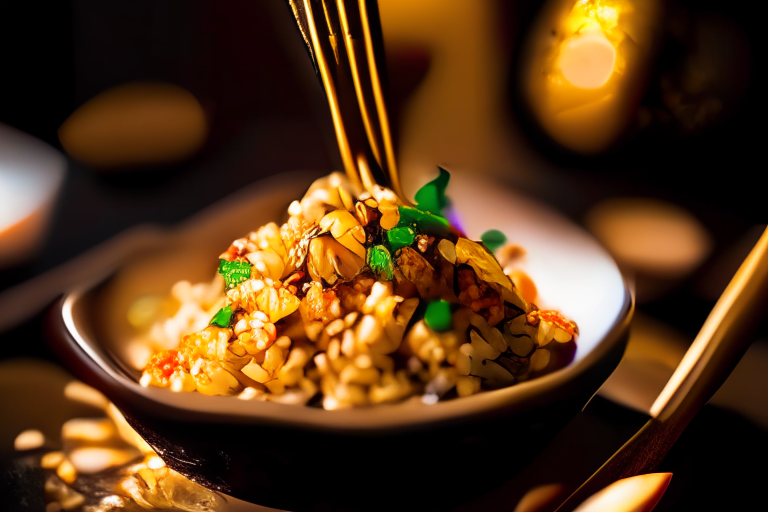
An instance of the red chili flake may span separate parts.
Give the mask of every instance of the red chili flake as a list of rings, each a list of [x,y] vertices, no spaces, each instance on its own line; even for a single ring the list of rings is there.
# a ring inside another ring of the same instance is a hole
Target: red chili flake
[[[550,310],[540,310],[538,314],[540,318],[553,324],[559,328],[567,332],[573,337],[577,333],[577,328],[574,322],[572,322],[556,311]]]
[[[152,356],[147,364],[147,368],[158,370],[165,379],[169,378],[173,373],[177,366],[179,366],[178,355],[178,350],[167,350],[158,353]]]

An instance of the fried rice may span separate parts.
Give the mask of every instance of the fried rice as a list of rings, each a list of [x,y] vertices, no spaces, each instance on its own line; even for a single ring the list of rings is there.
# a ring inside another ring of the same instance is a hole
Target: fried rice
[[[376,185],[371,192],[357,193],[343,174],[335,173],[315,181],[301,200],[290,204],[285,224],[270,223],[236,240],[220,255],[218,272],[210,283],[177,282],[170,293],[175,312],[153,324],[143,337],[156,349],[143,370],[140,384],[182,391],[314,406],[333,409],[415,400],[428,404],[516,384],[563,367],[572,360],[578,331],[576,324],[555,311],[538,309],[535,284],[513,262],[523,251],[510,243],[496,251],[505,266],[492,253],[494,243],[471,240],[444,217],[446,172],[442,176],[417,193],[417,206],[407,206],[390,190]]]

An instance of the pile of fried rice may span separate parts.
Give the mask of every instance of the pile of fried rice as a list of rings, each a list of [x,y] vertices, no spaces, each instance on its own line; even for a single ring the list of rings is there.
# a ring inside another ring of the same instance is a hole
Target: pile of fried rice
[[[343,175],[335,173],[316,181],[301,200],[288,207],[288,219],[281,227],[272,222],[235,241],[220,256],[218,273],[212,282],[193,285],[183,280],[171,289],[176,313],[155,323],[146,335],[155,350],[142,373],[141,384],[181,391],[320,406],[328,410],[416,399],[428,404],[511,385],[552,371],[569,363],[575,351],[576,325],[555,311],[538,309],[535,286],[524,273],[499,262],[485,243],[468,239],[443,216],[440,187],[427,190],[436,200],[405,206],[390,189],[374,186],[372,191],[358,194]],[[508,243],[497,251],[502,261],[513,262],[523,251]]]

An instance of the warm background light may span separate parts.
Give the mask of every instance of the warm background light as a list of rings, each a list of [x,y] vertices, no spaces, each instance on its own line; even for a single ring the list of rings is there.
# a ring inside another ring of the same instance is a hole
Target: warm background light
[[[657,199],[645,198],[612,198],[599,203],[590,209],[584,221],[586,226],[611,253],[625,272],[634,277],[636,284],[636,297],[639,304],[656,297],[698,268],[709,255],[712,249],[712,237],[707,228],[696,217],[681,206]]]
[[[500,35],[495,31],[500,13],[498,3],[487,0],[422,0],[415,2],[408,0],[388,0],[378,2],[387,53],[394,56],[417,52],[427,58],[428,69],[423,79],[408,98],[400,120],[397,153],[403,188],[406,194],[413,193],[436,174],[436,165],[442,165],[453,171],[463,169],[477,173],[501,172],[508,174],[522,172],[525,166],[521,164],[525,151],[516,146],[505,111],[499,106],[504,104],[508,92],[505,87],[506,59],[505,50],[499,43]],[[399,71],[396,61],[389,74]]]
[[[677,276],[691,271],[708,255],[711,248],[711,238],[703,224],[693,215],[680,206],[657,199],[643,198],[613,198],[595,205],[590,211],[585,222],[588,227],[619,261],[632,269],[660,275]]]
[[[585,88],[595,88],[602,87],[609,79],[613,71],[616,58],[616,52],[613,46],[601,31],[596,31],[580,35],[569,40],[564,43],[560,54],[559,65],[565,78],[575,86]]]
[[[631,121],[645,83],[646,70],[653,45],[654,32],[651,27],[658,15],[656,2],[645,2],[641,5],[631,0],[551,0],[542,11],[538,21],[531,30],[531,35],[524,53],[523,86],[531,112],[551,138],[568,149],[582,154],[595,154],[603,152],[621,136]]]
[[[204,110],[196,98],[183,88],[171,84],[155,82],[137,82],[108,89],[80,106],[60,127],[59,136],[62,146],[69,155],[95,168],[121,168],[173,163],[191,157],[199,150],[207,138],[208,124]]]

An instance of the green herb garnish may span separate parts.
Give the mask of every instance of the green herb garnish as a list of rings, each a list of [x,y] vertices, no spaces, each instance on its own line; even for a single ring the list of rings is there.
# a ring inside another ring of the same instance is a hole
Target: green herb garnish
[[[218,327],[225,328],[229,327],[233,316],[233,312],[230,306],[225,306],[218,311],[213,317],[209,323],[209,325],[213,325]]]
[[[430,212],[437,215],[442,215],[443,209],[447,206],[448,202],[445,193],[447,187],[450,179],[450,174],[445,169],[438,167],[440,173],[438,177],[421,187],[416,193],[414,198],[420,210]]]
[[[433,234],[437,234],[446,232],[449,226],[449,222],[445,218],[417,208],[404,206],[398,206],[400,216],[400,220],[395,228],[404,227],[411,227],[416,232],[421,233],[425,232]]]
[[[251,275],[251,265],[249,262],[235,261],[228,261],[220,258],[220,260],[218,271],[225,279],[226,288],[229,289],[249,279]]]

